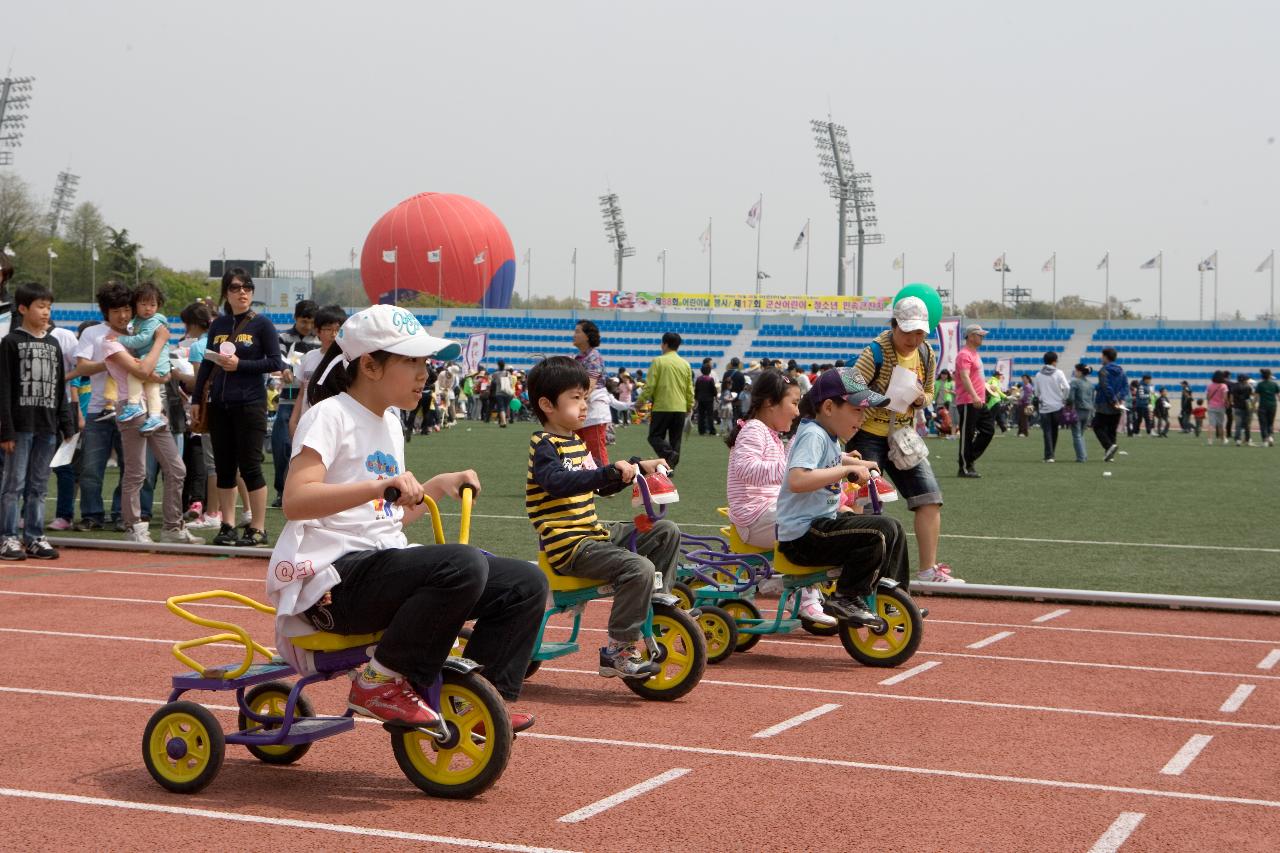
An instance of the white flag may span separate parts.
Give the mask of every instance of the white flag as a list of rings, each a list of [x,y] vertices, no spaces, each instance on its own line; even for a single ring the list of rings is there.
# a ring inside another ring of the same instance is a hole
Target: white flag
[[[758,271],[757,276],[758,280],[762,280],[772,278],[769,274],[763,271]]]
[[[756,228],[759,222],[762,214],[762,197],[749,210],[746,221],[749,227]]]
[[[96,263],[100,260],[99,253],[95,245],[92,250],[92,261]]]
[[[661,263],[665,261],[666,253],[665,249],[657,255],[656,260]]]
[[[998,272],[1012,272],[1011,268],[1007,263],[1003,254],[1002,256],[997,257],[993,263],[993,269]]]
[[[1256,272],[1262,272],[1268,270],[1273,269],[1274,265],[1274,252],[1273,252],[1259,264],[1255,271]]]
[[[428,263],[441,263],[442,249],[438,248],[437,250],[429,250],[427,254]]]
[[[949,258],[946,263],[944,268],[946,272],[952,272],[953,268],[954,258]]]
[[[396,263],[397,259],[397,250],[393,249],[394,250],[384,250],[382,253],[382,260],[387,263]]]
[[[1109,268],[1109,252],[1104,254],[1103,258],[1099,262],[1096,267],[1096,269],[1100,270],[1105,268]]]
[[[1212,271],[1216,270],[1217,264],[1217,250],[1198,264],[1198,271]]]
[[[16,257],[16,253],[9,244],[6,243],[3,249],[4,254],[9,257]]]
[[[51,259],[58,259],[58,254],[54,251],[51,245],[48,249],[48,257]]]
[[[808,238],[808,233],[809,224],[807,223],[801,230],[793,246],[793,251],[797,250],[805,244]]]
[[[1042,267],[1042,272],[1049,272],[1055,270],[1056,260],[1056,255],[1050,257],[1044,264]]]
[[[901,270],[904,265],[904,255],[900,255],[894,258],[892,268],[895,270]]]
[[[478,265],[482,264],[486,261],[487,255],[487,248],[475,256],[473,260],[473,265]]]
[[[703,253],[707,252],[711,245],[712,237],[712,226],[709,221],[708,227],[699,238],[702,248]]]
[[[1162,252],[1141,265],[1139,269],[1151,269],[1162,268]]]

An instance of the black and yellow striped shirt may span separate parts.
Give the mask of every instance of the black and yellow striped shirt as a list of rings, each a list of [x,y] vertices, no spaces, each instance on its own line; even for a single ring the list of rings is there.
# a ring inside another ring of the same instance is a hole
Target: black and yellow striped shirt
[[[553,569],[562,568],[570,562],[579,543],[585,539],[606,540],[610,534],[599,521],[595,509],[595,493],[612,494],[622,489],[621,474],[615,467],[597,468],[584,443],[575,436],[566,436],[540,431],[531,436],[526,493],[526,511],[539,536],[540,545]]]

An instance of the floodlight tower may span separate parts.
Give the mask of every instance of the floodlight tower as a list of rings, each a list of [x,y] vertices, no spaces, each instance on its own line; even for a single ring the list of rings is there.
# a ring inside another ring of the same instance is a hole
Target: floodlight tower
[[[59,173],[51,199],[48,217],[48,228],[51,237],[56,236],[61,219],[71,211],[80,177],[65,170]]]
[[[883,234],[867,232],[878,225],[869,174],[855,172],[847,139],[847,129],[830,121],[813,120],[810,125],[813,131],[824,182],[828,185],[831,197],[837,201],[838,219],[838,266],[837,295],[845,295],[845,250],[847,245],[857,244],[856,295],[863,295],[863,262],[865,245],[883,243]],[[856,237],[847,235],[847,220],[849,212],[853,214],[857,230]]]
[[[25,77],[15,78],[7,76],[0,81],[0,148],[15,149],[20,146],[26,119],[26,112],[31,97],[30,93],[34,77]],[[13,156],[11,151],[0,151],[0,166],[11,165]]]
[[[618,196],[614,193],[610,193],[598,198],[604,223],[607,240],[615,245],[615,256],[617,267],[617,291],[621,292],[623,283],[623,259],[635,255],[635,249],[627,245],[627,236],[621,210],[618,201]]]

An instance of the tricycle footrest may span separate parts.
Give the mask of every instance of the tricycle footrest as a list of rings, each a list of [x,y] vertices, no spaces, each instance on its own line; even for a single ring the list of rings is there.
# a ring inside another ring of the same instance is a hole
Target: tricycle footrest
[[[564,643],[542,643],[533,656],[533,660],[542,661],[550,660],[571,654],[579,650],[579,645],[576,643],[562,642]]]
[[[235,689],[293,675],[294,671],[288,664],[274,663],[253,665],[239,677],[232,679],[225,679],[217,674],[239,669],[240,663],[233,663],[220,667],[212,668],[202,673],[189,673],[173,676],[172,685],[175,690],[222,690]]]
[[[294,745],[312,742],[348,731],[354,728],[355,722],[353,717],[309,717],[297,719],[291,726],[288,734],[282,741],[276,742],[278,731],[259,731],[230,733],[226,735],[226,742],[244,745],[269,746],[274,745]]]
[[[750,619],[737,621],[737,632],[744,634],[760,634],[787,633],[801,626],[801,620],[785,618],[776,623],[771,619],[762,619],[758,620]]]

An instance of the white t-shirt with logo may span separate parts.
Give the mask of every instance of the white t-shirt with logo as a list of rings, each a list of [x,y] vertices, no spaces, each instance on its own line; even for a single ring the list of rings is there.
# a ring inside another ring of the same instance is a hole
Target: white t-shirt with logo
[[[300,390],[296,403],[300,407],[299,418],[303,416],[310,407],[308,401],[308,389],[312,378],[325,353],[324,349],[312,349],[303,355],[296,374]],[[335,370],[340,369],[342,365],[334,366]]]
[[[278,650],[297,667],[303,662],[293,660],[288,637],[311,633],[317,629],[300,616],[341,580],[332,563],[347,553],[405,547],[409,544],[403,530],[404,509],[379,498],[322,518],[287,522],[276,542],[267,573],[267,593],[277,610],[276,630]],[[393,478],[404,471],[404,437],[395,408],[377,416],[346,393],[319,402],[302,416],[292,443],[293,456],[307,447],[318,453],[326,469],[324,483],[340,484]]]
[[[85,359],[92,362],[103,362],[105,357],[102,346],[107,335],[112,333],[112,329],[104,322],[88,328],[80,335],[75,355],[76,359]],[[108,375],[104,370],[90,376],[91,395],[88,412],[93,413],[101,412],[106,403],[104,394]]]

